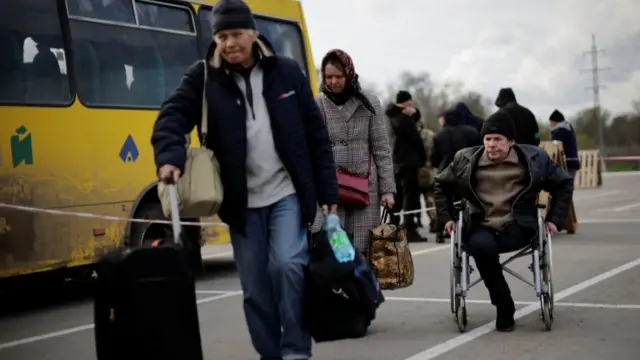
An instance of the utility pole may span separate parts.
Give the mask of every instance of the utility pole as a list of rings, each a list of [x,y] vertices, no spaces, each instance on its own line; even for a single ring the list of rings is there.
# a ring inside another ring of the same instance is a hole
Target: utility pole
[[[592,41],[591,50],[584,53],[584,55],[591,55],[591,68],[583,70],[583,72],[590,72],[592,75],[592,86],[586,87],[587,90],[593,90],[593,101],[594,107],[593,112],[598,128],[598,145],[602,159],[605,155],[604,134],[605,123],[604,125],[604,120],[601,116],[600,105],[600,89],[606,88],[606,86],[600,84],[599,79],[599,72],[609,70],[609,68],[598,68],[598,58],[599,54],[605,54],[605,50],[598,49],[596,42],[595,34],[592,34]]]

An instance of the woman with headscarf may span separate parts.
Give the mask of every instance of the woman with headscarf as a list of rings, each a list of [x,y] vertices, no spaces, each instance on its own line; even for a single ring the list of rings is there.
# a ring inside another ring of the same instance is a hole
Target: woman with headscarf
[[[355,208],[341,205],[338,212],[344,227],[357,249],[366,254],[369,244],[369,230],[380,224],[380,206],[393,207],[395,187],[392,158],[380,101],[376,96],[365,93],[361,88],[351,57],[344,51],[338,49],[327,52],[321,63],[321,93],[315,98],[323,113],[332,145],[336,166],[344,172],[369,179],[369,205],[364,208]]]

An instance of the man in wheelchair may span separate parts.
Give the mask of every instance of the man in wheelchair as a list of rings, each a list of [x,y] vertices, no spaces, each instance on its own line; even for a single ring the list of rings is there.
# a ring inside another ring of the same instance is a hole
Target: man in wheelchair
[[[545,151],[537,146],[514,144],[516,130],[512,119],[504,110],[499,110],[484,121],[481,133],[484,145],[463,149],[457,152],[452,163],[435,177],[434,193],[438,221],[445,223],[445,229],[450,233],[455,232],[457,215],[452,198],[463,198],[466,205],[462,242],[467,252],[474,258],[476,266],[489,292],[492,304],[497,308],[496,331],[512,331],[515,326],[514,316],[515,306],[499,260],[500,253],[515,251],[527,247],[539,234],[537,201],[540,190],[549,192],[552,200],[547,209],[545,220],[546,231],[554,235],[564,224],[568,213],[573,186],[573,180],[564,170],[552,161]]]

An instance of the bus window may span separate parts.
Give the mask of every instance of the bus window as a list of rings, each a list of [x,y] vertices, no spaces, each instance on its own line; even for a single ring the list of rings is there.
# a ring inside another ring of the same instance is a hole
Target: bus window
[[[307,68],[305,59],[305,48],[301,32],[297,24],[282,20],[255,15],[256,25],[259,33],[265,36],[274,48],[276,54],[289,57],[297,61],[304,73],[307,74]],[[213,39],[211,31],[212,25],[212,11],[210,7],[201,7],[198,13],[199,22],[201,27],[201,37],[200,44],[202,52],[206,53]]]
[[[67,0],[67,6],[69,15],[108,21],[120,22],[124,23],[135,24],[135,16],[131,0]]]
[[[61,52],[64,59],[64,43],[58,11],[55,2],[45,2],[37,0],[3,0],[0,16],[0,70],[0,103],[8,103],[53,105],[70,104],[71,97],[65,61],[59,61]]]
[[[184,32],[195,33],[194,24],[191,17],[191,13],[188,9],[179,7],[160,6],[155,4],[140,2],[136,2],[136,7],[138,19],[140,25]]]
[[[75,63],[80,65],[75,69],[78,86],[78,94],[81,101],[88,106],[109,107],[158,108],[168,95],[174,91],[188,67],[198,59],[197,37],[194,31],[193,17],[188,7],[140,3],[136,2],[133,25],[102,21],[70,15],[70,23]]]

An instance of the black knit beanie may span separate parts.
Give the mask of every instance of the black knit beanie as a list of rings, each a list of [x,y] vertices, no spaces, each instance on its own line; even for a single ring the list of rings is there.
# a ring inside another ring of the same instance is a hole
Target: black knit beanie
[[[220,31],[234,29],[249,29],[256,30],[256,25],[255,20],[251,11],[247,4],[241,0],[221,0],[214,5],[212,13],[212,31],[214,35]]]
[[[498,111],[488,117],[483,123],[481,131],[481,136],[483,137],[489,134],[497,134],[505,136],[508,140],[514,140],[516,136],[516,131],[515,126],[513,120],[510,115],[506,112],[502,110],[498,110]]]
[[[412,96],[411,95],[408,91],[404,90],[402,90],[398,92],[396,96],[396,102],[397,104],[401,104],[410,100],[412,100]]]
[[[565,118],[563,114],[559,111],[556,108],[551,114],[549,118],[549,120],[557,122],[561,122],[565,120]]]

